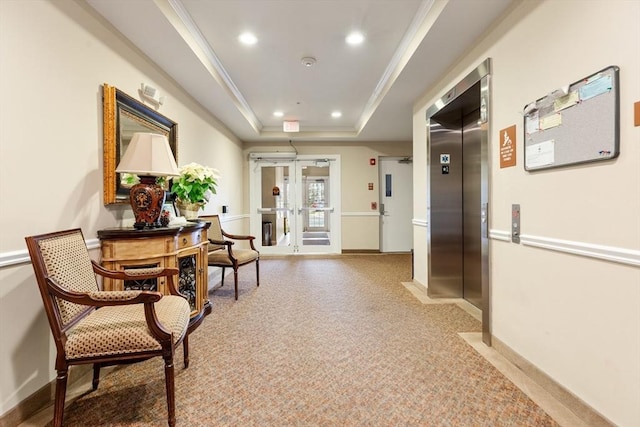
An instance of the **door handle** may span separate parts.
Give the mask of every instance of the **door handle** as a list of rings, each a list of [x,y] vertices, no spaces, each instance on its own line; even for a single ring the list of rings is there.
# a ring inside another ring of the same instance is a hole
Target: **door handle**
[[[287,212],[291,211],[292,213],[292,210],[288,208],[258,208],[257,211],[259,213],[268,213],[283,212]]]
[[[301,214],[303,210],[304,211],[323,211],[330,212],[330,213],[334,212],[334,207],[316,208],[303,207],[298,209],[298,213]]]

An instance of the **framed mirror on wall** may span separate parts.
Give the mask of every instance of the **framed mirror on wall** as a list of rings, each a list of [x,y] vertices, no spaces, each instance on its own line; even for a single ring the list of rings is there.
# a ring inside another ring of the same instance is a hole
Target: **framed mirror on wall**
[[[177,164],[177,123],[114,87],[104,83],[103,88],[103,132],[104,136],[103,147],[103,199],[105,205],[122,204],[129,204],[129,190],[131,186],[137,183],[137,177],[127,174],[116,173],[115,170],[132,137],[135,132],[148,132],[166,135]],[[165,184],[165,190],[169,190],[168,180]]]

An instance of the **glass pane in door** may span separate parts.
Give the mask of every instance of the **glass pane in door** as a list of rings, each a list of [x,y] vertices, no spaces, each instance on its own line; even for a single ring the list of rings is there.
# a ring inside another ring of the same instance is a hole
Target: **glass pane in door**
[[[290,205],[293,201],[290,194],[290,169],[289,165],[284,165],[277,164],[273,165],[261,165],[261,202],[259,210],[261,217],[261,244],[264,247],[275,246],[291,246],[291,242]]]
[[[331,246],[331,232],[330,215],[333,209],[331,205],[330,198],[329,177],[330,179],[330,166],[329,162],[323,161],[308,161],[304,162],[300,162],[301,174],[301,187],[303,191],[301,207],[300,211],[301,215],[302,229],[302,246]]]

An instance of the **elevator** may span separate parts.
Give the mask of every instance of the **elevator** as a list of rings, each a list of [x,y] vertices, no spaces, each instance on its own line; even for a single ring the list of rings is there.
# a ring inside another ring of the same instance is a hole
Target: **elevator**
[[[429,202],[428,259],[428,293],[431,298],[463,298],[483,312],[483,340],[490,345],[489,321],[488,202],[488,130],[490,61],[488,59],[427,110]]]

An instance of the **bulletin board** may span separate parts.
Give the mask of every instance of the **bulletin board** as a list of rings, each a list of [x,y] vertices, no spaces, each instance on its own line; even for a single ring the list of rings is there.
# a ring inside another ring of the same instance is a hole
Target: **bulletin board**
[[[573,83],[553,91],[546,96],[526,105],[524,109],[524,170],[531,171],[560,167],[570,165],[613,159],[619,155],[619,67],[610,66],[604,69]]]

